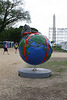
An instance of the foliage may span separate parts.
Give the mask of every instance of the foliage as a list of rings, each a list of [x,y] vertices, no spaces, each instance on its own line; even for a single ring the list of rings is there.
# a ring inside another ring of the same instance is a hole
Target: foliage
[[[12,28],[12,27],[7,30],[6,28],[3,32],[2,30],[2,33],[0,35],[0,41],[3,41],[1,42],[6,41],[11,41],[18,42],[19,43],[21,39],[21,33],[23,29],[23,26],[18,27],[20,28]],[[32,28],[33,30],[37,30],[38,29]]]
[[[11,28],[8,30],[6,30],[2,32],[0,39],[0,41],[11,41],[18,42],[18,44],[21,38],[21,30],[23,29],[19,28]]]
[[[3,48],[3,44],[4,43],[0,42],[0,48]]]
[[[5,28],[9,28],[10,27],[17,22],[17,21],[22,20],[29,22],[30,22],[30,16],[29,12],[24,10],[25,9],[20,6],[22,5],[23,7],[23,3],[20,1],[24,1],[22,0],[11,0],[13,1],[8,0],[4,1],[6,0],[0,0],[0,34]],[[21,8],[20,9],[20,7],[21,7]]]

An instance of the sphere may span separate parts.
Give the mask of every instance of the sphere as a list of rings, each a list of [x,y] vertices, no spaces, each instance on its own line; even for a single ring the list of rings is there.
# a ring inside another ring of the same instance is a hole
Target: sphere
[[[29,64],[33,65],[37,65],[45,62],[49,59],[52,53],[52,47],[50,42],[47,38],[47,37],[41,34],[36,33],[38,34],[35,33],[35,34],[30,33],[32,34],[28,34],[22,38],[19,44],[19,52],[22,59]]]

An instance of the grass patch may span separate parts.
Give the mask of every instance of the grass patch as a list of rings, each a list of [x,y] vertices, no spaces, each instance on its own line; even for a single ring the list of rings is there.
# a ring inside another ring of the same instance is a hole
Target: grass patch
[[[67,61],[51,61],[47,62],[42,65],[41,66],[41,67],[50,69],[55,72],[63,72],[67,71]]]
[[[59,69],[55,71],[57,72],[63,72],[67,71],[67,68],[57,68]]]
[[[54,46],[56,47],[52,47],[53,51],[63,52],[67,52],[67,50],[65,50],[61,49],[61,46]]]
[[[58,73],[67,71],[67,61],[48,61],[40,65],[36,66],[36,68],[42,68],[49,69],[55,72],[60,72]],[[32,67],[33,68],[35,66],[28,66],[31,68]]]
[[[42,64],[36,66],[36,68],[41,68],[50,69],[52,74],[50,78],[50,79],[53,78],[62,78],[63,77],[63,73],[66,73],[67,71],[67,61],[59,61],[53,60],[55,61],[48,61]],[[30,65],[31,66],[27,66],[30,68],[34,68],[34,66]]]
[[[58,77],[59,78],[60,77],[61,79],[62,75],[57,73],[58,74],[52,74],[50,78],[54,78]]]
[[[63,82],[65,83],[54,83],[54,86],[58,88],[60,88],[64,90],[67,90],[67,82]]]
[[[48,61],[40,65],[40,67],[47,68],[52,68],[53,66],[57,67],[62,66],[67,66],[67,61]]]

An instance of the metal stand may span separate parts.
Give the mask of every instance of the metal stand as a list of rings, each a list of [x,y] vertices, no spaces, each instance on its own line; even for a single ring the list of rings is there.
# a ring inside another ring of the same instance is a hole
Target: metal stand
[[[37,71],[36,66],[35,64],[34,67],[32,71]]]

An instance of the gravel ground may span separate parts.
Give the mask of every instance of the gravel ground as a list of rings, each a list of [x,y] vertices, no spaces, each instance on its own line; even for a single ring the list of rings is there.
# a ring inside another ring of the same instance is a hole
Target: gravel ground
[[[15,53],[14,48],[10,48],[8,49],[9,51],[9,56],[6,52],[3,56],[3,49],[0,49],[0,100],[67,100],[67,72],[62,74],[64,75],[62,77],[46,78],[36,79],[30,78],[32,79],[28,78],[23,78],[19,76],[18,75],[18,69],[22,69],[21,68],[29,66],[29,65],[24,62],[19,55],[19,52]],[[50,60],[56,60],[67,61],[67,53],[53,52],[52,56],[51,56]]]

